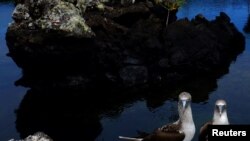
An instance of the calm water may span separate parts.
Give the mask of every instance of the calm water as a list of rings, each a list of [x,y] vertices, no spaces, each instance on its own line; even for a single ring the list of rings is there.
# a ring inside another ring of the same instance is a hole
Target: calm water
[[[8,52],[8,48],[7,50],[5,39],[5,35],[8,24],[11,20],[11,14],[13,10],[14,6],[12,4],[6,3],[0,3],[0,129],[0,140],[3,141],[7,140],[11,138],[19,138],[19,135],[16,130],[15,126],[15,122],[16,118],[15,115],[14,110],[17,109],[19,104],[23,97],[26,92],[26,89],[21,87],[16,87],[14,84],[15,81],[22,76],[21,70],[17,67],[10,57],[5,56]]]
[[[246,38],[246,48],[244,52],[238,56],[237,60],[230,65],[229,72],[218,79],[214,87],[205,92],[208,93],[208,99],[204,101],[199,101],[192,104],[194,120],[197,128],[198,129],[204,121],[211,119],[214,103],[219,98],[224,98],[228,103],[228,113],[231,123],[240,124],[250,124],[250,114],[245,114],[250,108],[250,55],[250,35],[244,34]],[[97,141],[115,141],[119,135],[130,136],[135,136],[137,130],[147,131],[149,132],[166,123],[174,121],[177,117],[177,103],[173,99],[169,99],[162,103],[155,103],[159,106],[152,106],[152,104],[145,100],[136,101],[129,104],[122,104],[121,110],[117,113],[112,115],[112,113],[98,115],[97,122],[102,124],[98,128]],[[10,57],[7,57],[8,50],[6,46],[5,38],[5,34],[8,23],[11,21],[11,13],[14,7],[12,4],[6,3],[0,3],[0,84],[0,140],[3,141],[13,138],[17,139],[28,129],[19,129],[17,132],[15,123],[16,119],[15,110],[20,108],[18,104],[27,102],[27,97],[35,93],[34,91],[27,92],[27,89],[22,87],[17,87],[13,84],[22,76],[22,71],[15,64]],[[248,16],[250,13],[248,0],[220,0],[190,0],[178,13],[178,18],[186,17],[191,18],[200,12],[209,19],[213,19],[218,15],[220,11],[224,11],[230,16],[232,21],[241,32],[246,23]],[[36,127],[32,127],[33,130],[43,129]],[[203,87],[199,91],[204,92]],[[80,129],[76,134],[81,133]],[[197,140],[197,135],[194,140],[195,141]],[[79,123],[72,122],[75,124],[81,124]],[[80,141],[85,139],[79,138]],[[32,121],[35,125],[36,121]],[[26,93],[26,99],[24,96]],[[44,120],[45,123],[48,120]],[[46,130],[54,132],[50,130]]]

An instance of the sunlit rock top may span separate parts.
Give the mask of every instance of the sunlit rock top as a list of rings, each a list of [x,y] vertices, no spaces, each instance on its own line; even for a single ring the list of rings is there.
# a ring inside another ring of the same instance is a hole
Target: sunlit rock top
[[[15,139],[8,140],[11,141],[53,141],[50,137],[45,134],[41,132],[38,132],[33,135],[28,136],[28,137],[23,140],[13,140]]]

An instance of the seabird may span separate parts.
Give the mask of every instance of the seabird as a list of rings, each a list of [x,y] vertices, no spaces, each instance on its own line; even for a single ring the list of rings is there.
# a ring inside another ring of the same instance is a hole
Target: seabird
[[[148,135],[143,138],[134,138],[119,136],[120,139],[135,141],[191,141],[194,136],[195,132],[195,125],[193,121],[191,106],[191,95],[187,92],[183,92],[179,94],[178,108],[179,118],[176,122],[162,126],[162,127],[157,129],[152,133]]]
[[[227,114],[227,105],[225,100],[220,100],[222,99],[218,100],[217,100],[215,104],[213,117],[212,121],[209,121],[204,124],[200,129],[199,141],[207,141],[208,129],[208,125],[229,125],[229,122]]]

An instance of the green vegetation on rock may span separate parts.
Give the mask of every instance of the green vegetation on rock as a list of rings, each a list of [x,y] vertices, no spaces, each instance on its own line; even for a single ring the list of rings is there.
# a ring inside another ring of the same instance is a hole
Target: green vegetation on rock
[[[186,0],[155,0],[156,4],[160,5],[166,9],[167,9],[168,13],[166,22],[166,26],[168,26],[170,12],[174,10],[176,10],[180,7],[185,4]]]

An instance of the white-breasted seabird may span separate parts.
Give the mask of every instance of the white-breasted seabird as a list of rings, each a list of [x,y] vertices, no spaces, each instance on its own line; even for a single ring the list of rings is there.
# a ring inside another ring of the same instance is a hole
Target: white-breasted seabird
[[[164,125],[163,127],[157,129],[152,133],[148,135],[143,138],[134,138],[119,136],[120,139],[135,141],[191,141],[194,136],[195,132],[195,125],[193,121],[191,105],[191,96],[190,94],[186,92],[182,92],[179,96],[178,107],[179,119],[175,122],[171,124]]]
[[[199,140],[200,141],[207,141],[208,129],[208,125],[229,125],[229,122],[227,114],[227,105],[225,100],[219,99],[221,100],[217,100],[215,104],[213,117],[212,121],[209,121],[204,124],[203,125],[200,129]]]

